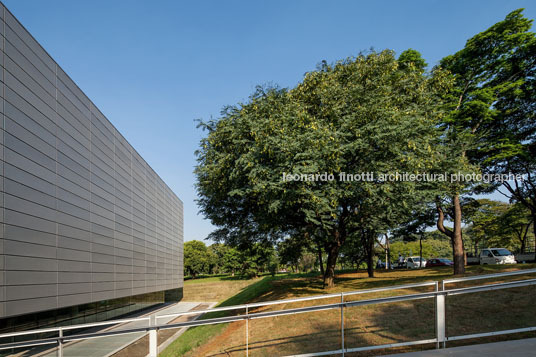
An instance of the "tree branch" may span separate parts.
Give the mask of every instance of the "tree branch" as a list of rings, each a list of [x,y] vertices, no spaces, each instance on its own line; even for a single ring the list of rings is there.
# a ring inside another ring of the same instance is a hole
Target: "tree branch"
[[[445,220],[444,212],[439,202],[440,201],[436,201],[436,207],[438,214],[437,227],[439,231],[451,238],[453,237],[453,231],[448,228],[444,226],[444,218]]]

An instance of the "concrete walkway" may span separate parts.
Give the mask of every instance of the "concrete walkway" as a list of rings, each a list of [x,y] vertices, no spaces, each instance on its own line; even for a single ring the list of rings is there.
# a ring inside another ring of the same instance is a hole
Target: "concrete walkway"
[[[456,347],[443,349],[406,353],[387,355],[391,357],[432,357],[452,356],[461,357],[471,356],[492,357],[501,357],[505,356],[509,357],[536,356],[536,338],[529,339],[525,339],[475,345]]]
[[[129,334],[91,339],[68,344],[64,346],[64,357],[100,357],[112,355],[145,335],[143,332]],[[193,309],[201,303],[195,302],[178,302],[178,303],[170,305],[149,315],[161,315],[177,313],[189,311]],[[138,321],[120,325],[108,330],[122,330],[131,328],[144,327],[148,326],[148,321]],[[158,319],[158,324],[167,324],[177,317],[168,317],[170,318]],[[39,355],[47,357],[57,357],[57,350],[50,353]],[[165,341],[159,341],[160,343]]]

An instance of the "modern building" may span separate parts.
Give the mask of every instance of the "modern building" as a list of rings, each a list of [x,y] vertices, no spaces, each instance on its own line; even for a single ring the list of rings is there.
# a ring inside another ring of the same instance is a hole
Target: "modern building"
[[[0,299],[0,333],[55,325],[84,323],[113,318],[165,301],[178,300],[182,297],[183,277],[183,206],[181,201],[73,81],[8,10],[0,2]]]

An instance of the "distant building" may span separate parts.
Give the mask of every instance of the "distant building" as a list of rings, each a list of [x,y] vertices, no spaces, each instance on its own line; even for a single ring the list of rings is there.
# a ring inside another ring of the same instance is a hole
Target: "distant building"
[[[183,204],[172,191],[10,12],[0,2],[0,116],[0,284],[0,333],[21,329],[39,328],[58,324],[85,323],[112,318],[166,301],[178,300],[182,297],[183,277]]]

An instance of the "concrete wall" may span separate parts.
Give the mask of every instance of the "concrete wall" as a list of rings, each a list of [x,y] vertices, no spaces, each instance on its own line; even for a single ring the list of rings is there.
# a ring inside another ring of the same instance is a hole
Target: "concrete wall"
[[[0,228],[0,318],[102,300],[182,287],[183,206],[179,199],[58,65],[12,15],[0,4]]]

